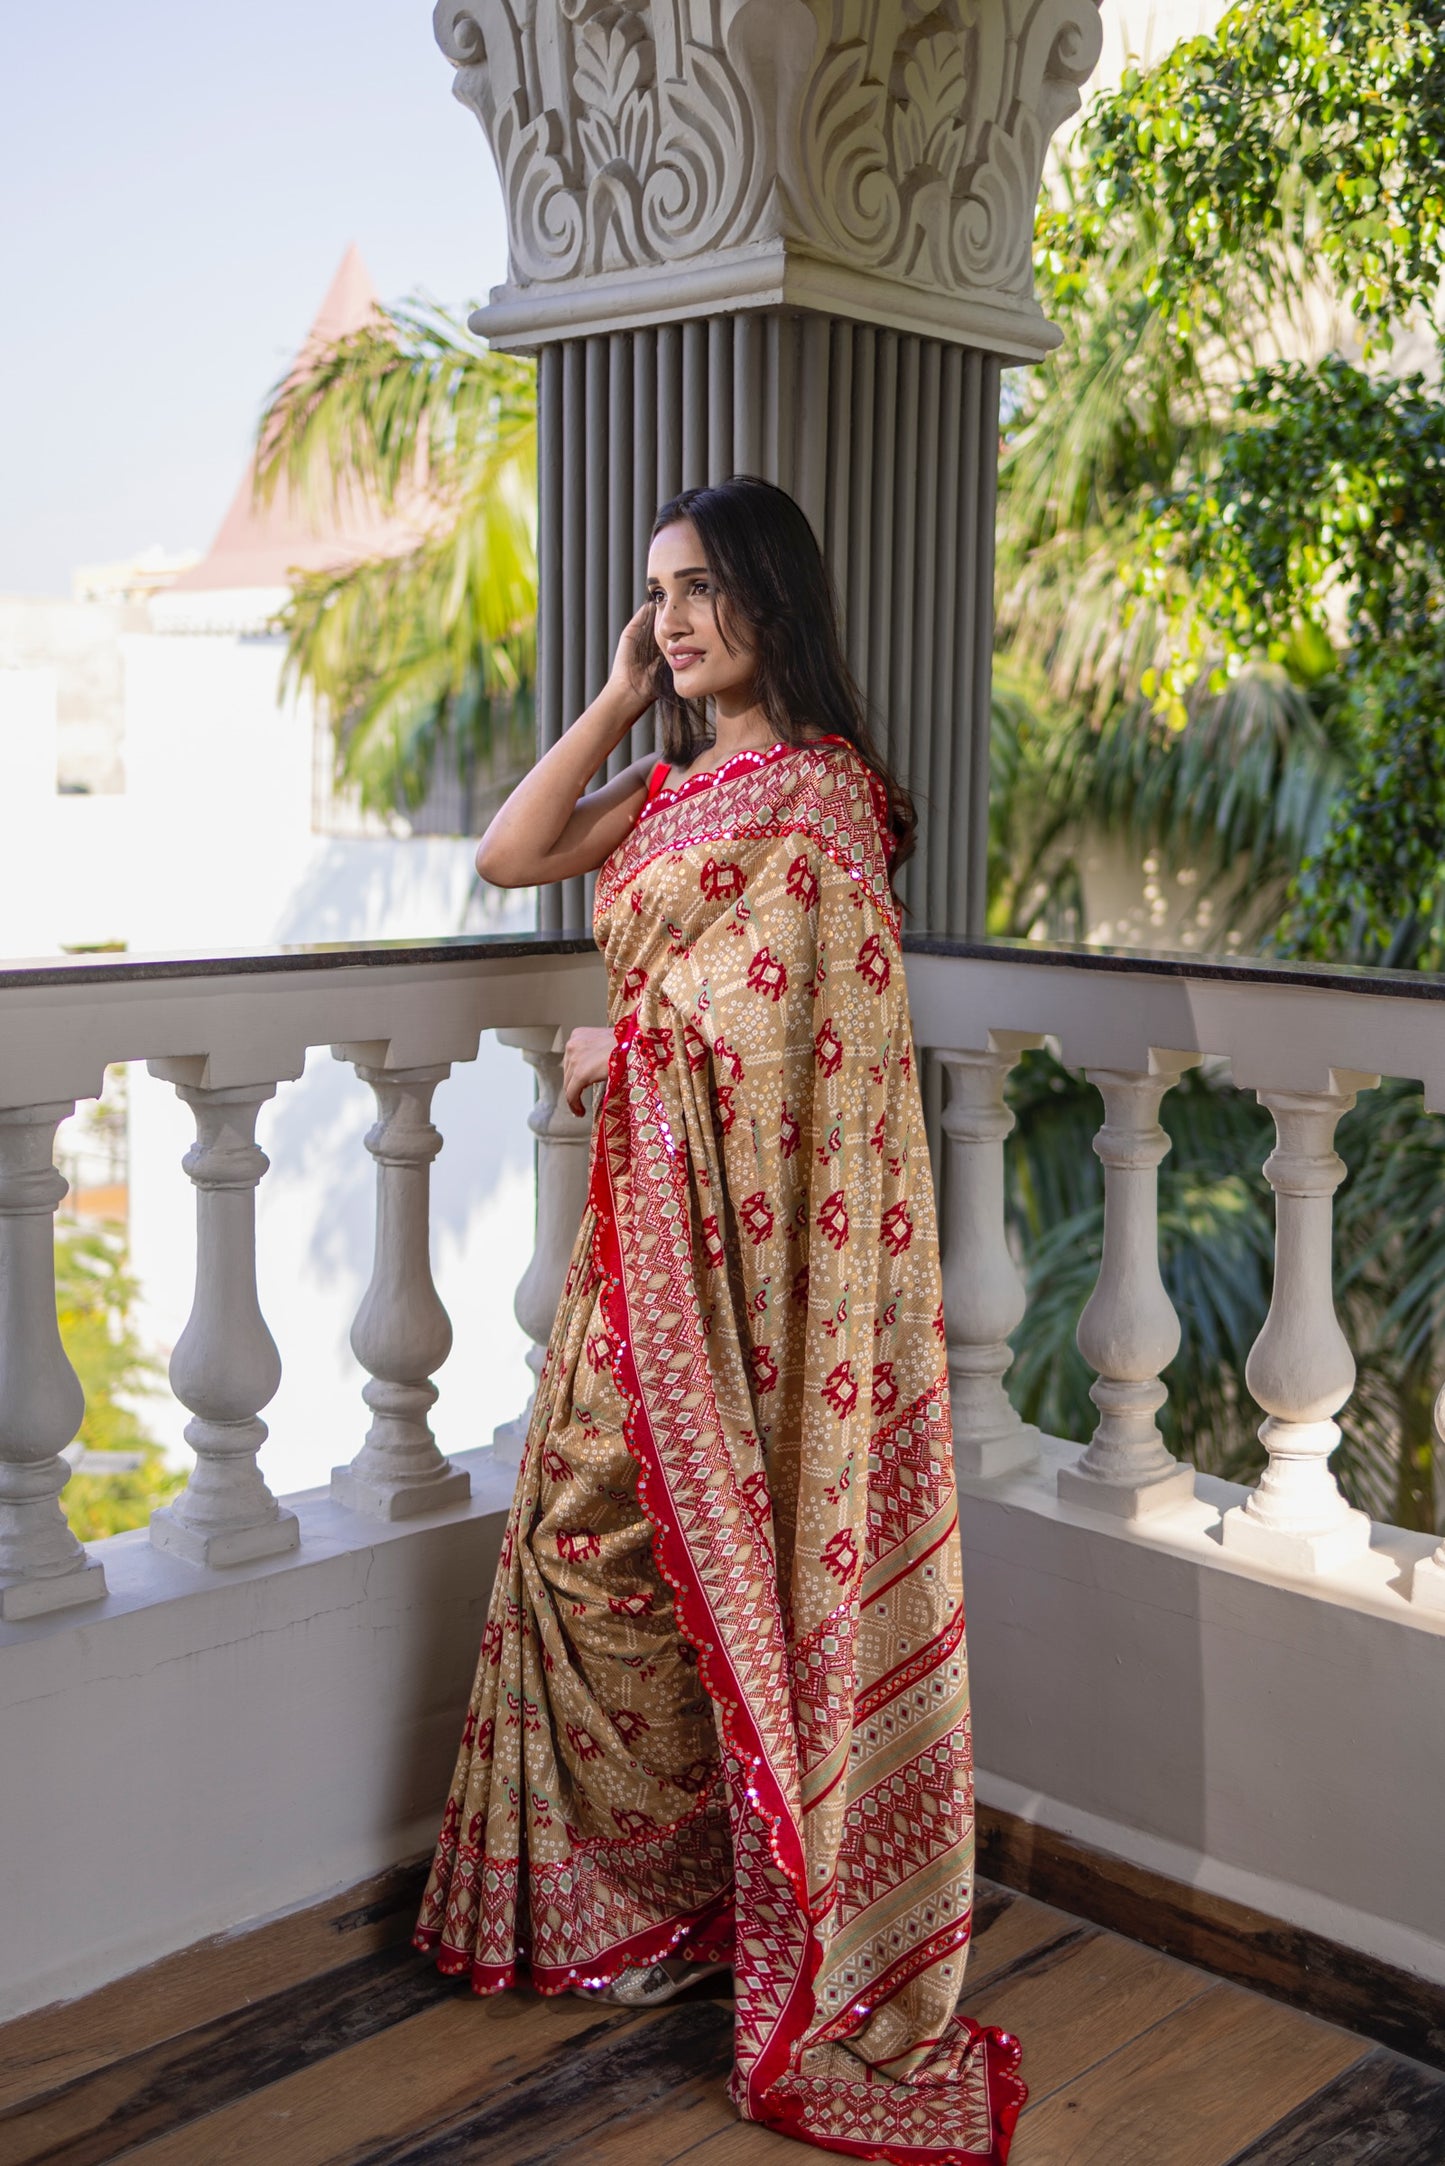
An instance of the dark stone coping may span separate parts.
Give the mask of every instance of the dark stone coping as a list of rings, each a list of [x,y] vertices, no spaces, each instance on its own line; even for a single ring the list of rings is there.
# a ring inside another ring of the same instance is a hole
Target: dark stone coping
[[[233,977],[441,963],[460,964],[526,956],[541,957],[590,954],[601,961],[591,935],[510,933],[362,942],[326,942],[241,950],[134,956],[124,952],[95,953],[0,964],[0,990],[44,986],[142,983],[181,978]]]
[[[1445,1001],[1445,976],[1348,964],[1317,964],[1298,961],[1272,962],[1224,955],[1033,942],[1021,939],[972,940],[905,931],[902,943],[905,953],[1018,963],[1037,966],[1078,968],[1116,975],[1151,976],[1374,995],[1428,1001]]]
[[[124,953],[88,953],[0,965],[0,991],[33,987],[141,983],[200,977],[236,977],[406,965],[483,963],[489,960],[599,955],[590,934],[523,932],[364,942],[324,942],[242,950],[135,956]],[[1445,1001],[1445,976],[1358,966],[1264,961],[1231,956],[1044,943],[1011,939],[977,940],[906,931],[902,942],[906,954],[1019,963],[1031,967],[1078,968],[1102,973],[1293,987],[1430,1001]]]

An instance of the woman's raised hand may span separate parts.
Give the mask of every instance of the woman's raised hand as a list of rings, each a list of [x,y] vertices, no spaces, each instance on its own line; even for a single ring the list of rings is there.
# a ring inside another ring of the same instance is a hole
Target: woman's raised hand
[[[640,607],[624,629],[619,640],[608,682],[608,691],[635,710],[635,717],[640,717],[652,702],[651,670],[658,651],[653,634],[655,604],[649,600]]]
[[[592,1084],[605,1081],[615,1040],[611,1027],[579,1026],[570,1033],[563,1050],[563,1093],[570,1110],[579,1117],[586,1111],[581,1093]]]

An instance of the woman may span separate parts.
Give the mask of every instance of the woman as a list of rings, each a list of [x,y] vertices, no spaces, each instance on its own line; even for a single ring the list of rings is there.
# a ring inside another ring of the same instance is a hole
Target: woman
[[[534,1985],[650,2005],[725,1962],[734,1965],[737,2014],[733,2099],[744,2117],[856,2157],[1000,2164],[1023,2098],[1016,2041],[955,2013],[970,1926],[973,1818],[961,1579],[934,1204],[890,874],[912,843],[913,809],[866,740],[861,701],[843,662],[830,583],[806,517],[783,491],[748,477],[678,496],[657,514],[645,603],[626,630],[605,690],[515,789],[478,847],[479,870],[504,886],[547,882],[599,867],[593,928],[609,968],[611,1027],[573,1031],[564,1052],[564,1091],[575,1112],[598,1083],[588,1201],[541,1375],[456,1773],[415,1939],[482,1992],[511,1986],[524,1959]],[[662,708],[667,761],[639,761],[587,795],[585,785],[652,702]]]

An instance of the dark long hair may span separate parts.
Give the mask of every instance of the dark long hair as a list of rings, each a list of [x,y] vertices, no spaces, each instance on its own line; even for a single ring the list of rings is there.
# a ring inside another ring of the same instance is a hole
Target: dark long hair
[[[755,698],[776,737],[797,746],[819,729],[846,738],[886,790],[894,874],[915,847],[917,816],[910,795],[892,773],[873,740],[865,700],[845,661],[834,584],[807,516],[790,494],[761,478],[739,474],[715,486],[685,490],[659,507],[652,535],[685,518],[693,524],[701,542],[717,599],[719,629],[726,643],[730,626],[746,630],[757,651]],[[649,661],[654,699],[662,714],[664,753],[673,764],[687,765],[713,741],[701,705],[679,695],[666,656],[655,645]]]

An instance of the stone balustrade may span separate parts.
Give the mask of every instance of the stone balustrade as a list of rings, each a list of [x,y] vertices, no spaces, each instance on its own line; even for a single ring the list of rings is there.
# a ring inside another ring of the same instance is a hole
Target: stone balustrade
[[[311,947],[231,958],[77,959],[0,970],[0,1622],[31,1618],[104,1598],[105,1567],[81,1548],[64,1521],[65,1451],[83,1420],[84,1396],[56,1332],[51,1220],[66,1187],[51,1161],[55,1128],[78,1100],[98,1096],[108,1064],[141,1059],[194,1110],[197,1139],[183,1161],[197,1192],[197,1262],[193,1311],[170,1361],[171,1388],[193,1417],[185,1431],[197,1459],[183,1493],[152,1518],[153,1545],[208,1572],[286,1553],[298,1544],[298,1517],[273,1497],[256,1464],[267,1430],[260,1412],[277,1391],[282,1363],[256,1293],[254,1195],[268,1163],[254,1138],[259,1107],[301,1075],[309,1047],[328,1044],[373,1087],[379,1119],[362,1141],[378,1165],[374,1271],[351,1333],[373,1422],[354,1458],[332,1478],[336,1500],[358,1513],[389,1520],[465,1504],[469,1479],[438,1451],[426,1419],[452,1330],[430,1279],[429,1174],[442,1140],[428,1118],[432,1091],[454,1062],[475,1059],[482,1030],[507,1028],[550,1045],[565,1026],[605,1020],[604,973],[592,942],[574,937],[496,936],[377,946]]]
[[[1278,1143],[1261,1170],[1277,1198],[1273,1297],[1247,1365],[1247,1384],[1265,1417],[1258,1433],[1270,1457],[1257,1486],[1217,1521],[1223,1548],[1283,1574],[1311,1576],[1345,1570],[1371,1547],[1370,1520],[1347,1504],[1329,1464],[1356,1373],[1332,1295],[1331,1199],[1347,1168],[1332,1146],[1337,1122],[1383,1074],[1421,1080],[1427,1110],[1445,1109],[1445,985],[1408,975],[914,937],[908,944],[910,998],[917,1041],[938,1051],[951,1084],[943,1115],[944,1277],[959,1474],[996,1474],[1028,1460],[1027,1432],[1000,1407],[1007,1333],[1023,1311],[1005,1235],[1001,1151],[1010,1124],[1002,1083],[1024,1047],[1049,1041],[1098,1088],[1104,1116],[1093,1145],[1104,1166],[1104,1237],[1097,1284],[1078,1322],[1078,1349],[1097,1376],[1091,1394],[1102,1418],[1084,1451],[1055,1470],[1060,1500],[1134,1523],[1197,1507],[1195,1476],[1165,1449],[1154,1417],[1168,1397],[1163,1375],[1180,1346],[1180,1327],[1159,1274],[1156,1172],[1170,1145],[1157,1117],[1165,1091],[1201,1059],[1227,1060],[1235,1087],[1252,1090],[1275,1120]],[[1406,1576],[1420,1607],[1445,1608],[1445,1544]]]
[[[298,1542],[298,1518],[271,1494],[256,1464],[282,1362],[256,1293],[253,1201],[268,1162],[254,1141],[258,1108],[300,1074],[308,1046],[328,1043],[374,1090],[378,1118],[362,1143],[376,1161],[375,1263],[351,1333],[372,1425],[331,1486],[338,1505],[387,1521],[464,1505],[469,1479],[438,1450],[428,1420],[452,1329],[431,1277],[428,1196],[443,1138],[430,1119],[435,1086],[493,1028],[537,1070],[538,1212],[535,1250],[521,1273],[516,1305],[537,1374],[583,1203],[590,1124],[560,1103],[560,1048],[569,1027],[605,1016],[604,974],[592,944],[572,936],[524,935],[382,947],[313,948],[234,958],[77,961],[0,971],[0,1620],[20,1620],[104,1598],[105,1572],[64,1523],[65,1452],[84,1412],[78,1383],[55,1334],[50,1218],[64,1189],[49,1160],[56,1123],[77,1100],[96,1094],[107,1063],[143,1058],[193,1109],[197,1136],[183,1163],[197,1191],[197,1263],[193,1311],[170,1364],[197,1460],[184,1490],[150,1525],[154,1546],[207,1571],[286,1553]],[[1370,1521],[1347,1504],[1329,1465],[1355,1372],[1331,1294],[1331,1195],[1346,1171],[1332,1141],[1340,1118],[1383,1073],[1422,1078],[1427,1106],[1445,1105],[1445,1006],[1427,979],[912,938],[907,966],[916,1039],[939,1055],[947,1085],[940,1130],[945,1317],[959,1475],[992,1480],[1037,1463],[1041,1440],[1012,1407],[1004,1386],[1025,1296],[1003,1209],[1007,1078],[1024,1051],[1049,1041],[1098,1088],[1103,1116],[1093,1145],[1104,1166],[1104,1235],[1097,1282],[1077,1327],[1100,1420],[1054,1473],[1060,1502],[1143,1529],[1196,1504],[1196,1477],[1166,1450],[1157,1423],[1181,1330],[1158,1269],[1156,1178],[1169,1144],[1157,1117],[1165,1093],[1200,1059],[1228,1060],[1236,1088],[1252,1089],[1275,1120],[1278,1142],[1262,1169],[1277,1198],[1274,1294],[1247,1368],[1269,1462],[1256,1488],[1221,1515],[1223,1551],[1291,1576],[1345,1571],[1370,1548]],[[1414,1601],[1439,1613],[1445,1546],[1408,1575]],[[525,1406],[496,1439],[514,1457],[529,1418]]]
[[[605,1017],[602,963],[586,938],[531,935],[209,959],[83,959],[0,971],[0,1730],[0,1815],[17,1859],[83,1843],[94,1764],[104,1764],[110,1809],[136,1836],[102,1922],[84,1878],[21,1875],[0,1958],[0,2008],[13,2013],[422,1851],[433,1838],[529,1408],[450,1462],[430,1430],[452,1332],[431,1276],[430,1210],[450,1171],[436,1086],[492,1030],[536,1071],[537,1238],[516,1260],[516,1310],[537,1373],[583,1204],[591,1124],[560,1101],[560,1049],[569,1028]],[[1330,1233],[1340,1116],[1382,1073],[1421,1079],[1428,1106],[1445,1104],[1445,1005],[1431,980],[917,938],[905,942],[914,1035],[938,1057],[945,1092],[937,1134],[946,1330],[985,1800],[1384,1960],[1445,1981],[1445,1911],[1420,1801],[1445,1783],[1445,1733],[1430,1721],[1445,1627],[1445,1542],[1363,1520],[1342,1498],[1329,1464],[1354,1372],[1331,1294]],[[197,1236],[193,1306],[170,1369],[196,1459],[185,1489],[141,1531],[82,1548],[64,1519],[64,1484],[83,1399],[56,1333],[51,1219],[64,1187],[51,1162],[56,1125],[119,1060],[146,1061],[189,1109]],[[1248,1370],[1270,1464],[1253,1490],[1193,1472],[1165,1451],[1158,1430],[1180,1325],[1160,1281],[1155,1194],[1165,1095],[1198,1060],[1220,1061],[1273,1115],[1277,1145],[1254,1174],[1274,1189],[1279,1225],[1273,1298]],[[374,1161],[373,1268],[352,1327],[358,1397],[339,1393],[327,1434],[338,1467],[329,1488],[277,1499],[256,1465],[292,1319],[255,1273],[254,1209],[268,1170],[254,1123],[273,1095],[279,1112],[313,1045],[357,1069],[375,1096],[375,1124],[356,1119],[353,1149]],[[1021,1423],[1005,1387],[1026,1291],[1004,1218],[1010,1076],[1046,1041],[1097,1088],[1106,1221],[1096,1286],[1077,1323],[1099,1415],[1091,1436],[1051,1438]]]

